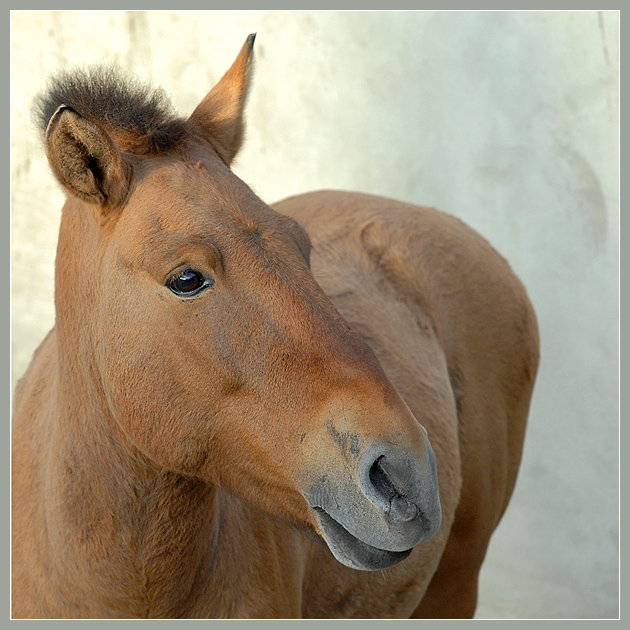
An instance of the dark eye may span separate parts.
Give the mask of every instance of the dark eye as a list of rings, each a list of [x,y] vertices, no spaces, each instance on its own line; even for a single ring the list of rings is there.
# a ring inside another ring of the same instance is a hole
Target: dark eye
[[[194,295],[204,288],[213,285],[214,281],[206,278],[199,272],[192,269],[185,270],[176,272],[168,281],[168,286],[171,291],[177,295],[184,296],[190,296]]]

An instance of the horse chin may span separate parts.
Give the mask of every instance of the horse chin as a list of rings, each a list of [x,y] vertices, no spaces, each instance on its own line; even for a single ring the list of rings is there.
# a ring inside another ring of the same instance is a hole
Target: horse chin
[[[409,556],[412,550],[398,551],[390,551],[377,548],[362,541],[354,536],[322,508],[314,507],[324,535],[324,539],[335,558],[344,565],[357,570],[372,571],[388,568],[397,564]]]

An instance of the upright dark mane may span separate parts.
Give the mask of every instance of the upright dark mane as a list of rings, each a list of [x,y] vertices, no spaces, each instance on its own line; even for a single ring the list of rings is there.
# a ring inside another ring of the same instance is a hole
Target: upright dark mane
[[[121,69],[115,66],[94,66],[89,68],[67,71],[51,78],[47,89],[37,97],[34,104],[33,113],[36,124],[44,134],[52,116],[61,104],[69,105],[84,117],[108,130],[113,136],[122,134],[133,139],[133,150],[148,153],[167,151],[174,148],[184,136],[186,128],[185,121],[175,115],[171,103],[163,90],[154,88],[126,75]]]

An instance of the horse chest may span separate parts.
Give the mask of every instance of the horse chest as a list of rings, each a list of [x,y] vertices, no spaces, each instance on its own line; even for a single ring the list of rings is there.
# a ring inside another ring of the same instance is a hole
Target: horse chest
[[[431,548],[423,550],[419,548],[405,561],[399,565],[377,572],[357,572],[339,566],[326,549],[319,544],[314,544],[311,553],[309,566],[304,580],[302,614],[306,618],[407,618],[417,607],[423,596],[435,567],[423,557],[425,553],[435,556],[435,551]]]
[[[304,592],[303,618],[407,618],[419,603],[423,589],[417,582],[414,576],[406,576],[402,579],[388,580],[387,574],[376,576],[363,576],[343,584],[322,583],[319,587],[317,593]]]

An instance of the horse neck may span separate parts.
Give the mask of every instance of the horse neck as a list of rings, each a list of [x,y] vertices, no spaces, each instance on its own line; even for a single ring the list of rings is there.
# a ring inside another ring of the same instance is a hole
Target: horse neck
[[[100,379],[94,351],[89,314],[92,297],[80,283],[84,252],[92,246],[89,236],[80,245],[64,232],[64,216],[60,237],[57,272],[56,296],[57,318],[56,328],[57,362],[55,407],[45,477],[45,518],[50,541],[51,566],[54,575],[61,574],[57,582],[67,590],[63,598],[75,601],[79,613],[110,615],[119,603],[122,607],[114,612],[124,616],[149,616],[157,611],[173,613],[195,588],[194,579],[210,560],[213,541],[217,537],[216,489],[206,483],[160,468],[134,446],[111,413]],[[87,610],[85,602],[108,601],[106,608]],[[72,246],[77,257],[68,262],[67,256]],[[79,282],[75,288],[71,283],[76,276]],[[69,222],[77,222],[76,212]]]
[[[98,340],[96,334],[96,297],[99,290],[99,246],[101,227],[93,208],[76,200],[68,200],[63,208],[57,253],[55,280],[55,303],[56,319],[55,334],[57,361],[56,447],[70,468],[86,478],[98,476],[104,479],[109,476],[127,480],[134,486],[153,479],[160,473],[130,442],[112,415],[101,382],[95,351]],[[123,489],[116,486],[116,493]]]
[[[66,372],[60,385],[45,482],[45,514],[53,578],[50,583],[59,583],[63,600],[72,602],[77,615],[139,617],[185,614],[190,599],[215,554],[220,514],[217,508],[217,490],[212,485],[157,467],[130,443],[107,409],[105,398],[94,381],[88,382],[85,368],[81,374]]]

